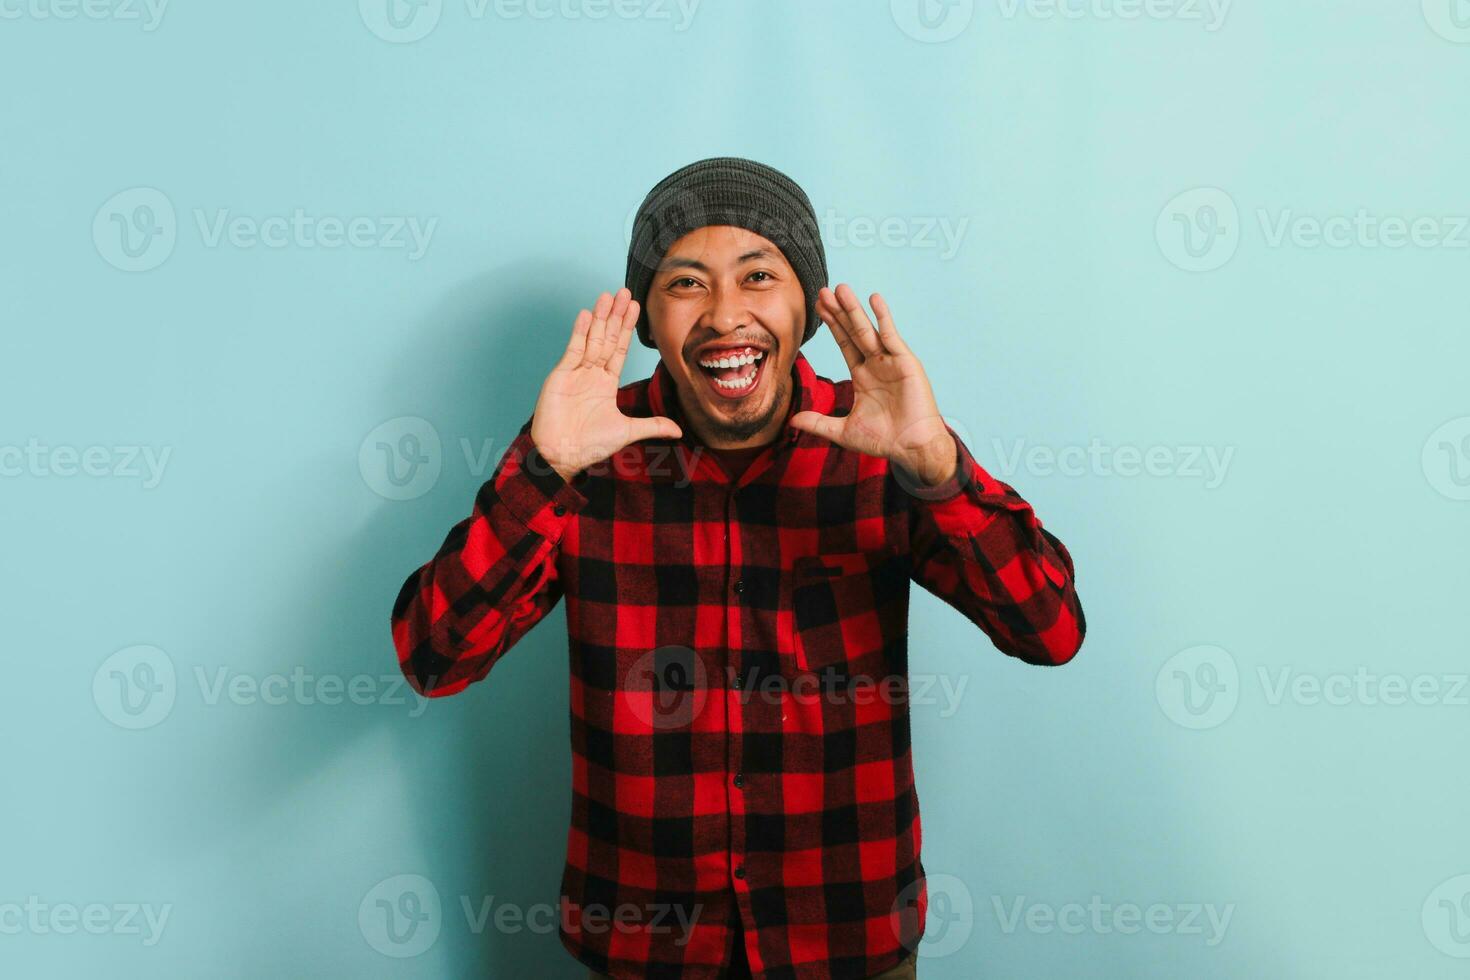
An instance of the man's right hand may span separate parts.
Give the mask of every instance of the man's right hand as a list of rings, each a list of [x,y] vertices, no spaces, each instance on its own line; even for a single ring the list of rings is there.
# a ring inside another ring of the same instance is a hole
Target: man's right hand
[[[624,415],[616,405],[619,378],[641,309],[626,287],[613,296],[603,291],[592,311],[580,310],[566,351],[543,385],[535,408],[530,435],[540,455],[568,482],[576,473],[609,457],[631,443],[650,438],[678,438],[683,434],[677,424],[667,417],[637,418]]]

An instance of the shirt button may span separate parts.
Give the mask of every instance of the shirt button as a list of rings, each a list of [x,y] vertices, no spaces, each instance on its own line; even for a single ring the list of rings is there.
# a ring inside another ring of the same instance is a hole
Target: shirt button
[[[737,879],[745,879],[745,870],[743,865],[735,867],[734,874]]]
[[[736,788],[743,788],[744,782],[743,774],[737,773],[734,777],[733,783]]]
[[[565,506],[557,503],[553,508],[553,513],[557,516],[564,516],[566,512]]]
[[[743,580],[738,580],[733,584],[733,589],[736,594],[743,594],[744,590],[744,585]]]

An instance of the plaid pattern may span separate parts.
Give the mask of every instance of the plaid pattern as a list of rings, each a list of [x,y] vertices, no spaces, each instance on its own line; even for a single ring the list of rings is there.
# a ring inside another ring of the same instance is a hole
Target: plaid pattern
[[[573,811],[562,883],[561,941],[583,964],[617,978],[716,978],[731,955],[731,915],[739,915],[752,974],[768,978],[868,978],[896,966],[919,942],[927,907],[906,688],[909,581],[916,581],[978,625],[1002,652],[1040,666],[1071,660],[1086,632],[1069,554],[1013,489],[985,472],[959,440],[959,470],[948,486],[927,490],[891,464],[790,428],[733,483],[719,464],[687,438],[639,442],[565,483],[535,452],[528,421],[435,557],[407,579],[392,610],[392,634],[403,672],[418,691],[432,697],[453,695],[478,680],[565,595],[569,637]],[[843,415],[852,404],[852,384],[819,377],[798,352],[791,410]],[[629,415],[682,417],[672,379],[660,362],[651,378],[621,387],[618,405]]]

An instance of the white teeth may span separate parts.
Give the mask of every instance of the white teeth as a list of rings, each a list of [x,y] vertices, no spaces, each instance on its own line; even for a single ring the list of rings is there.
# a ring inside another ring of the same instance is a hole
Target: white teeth
[[[752,368],[749,372],[736,379],[727,380],[716,378],[711,379],[716,385],[724,389],[734,391],[742,390],[751,386],[759,370],[758,368]]]
[[[728,382],[721,379],[714,379],[715,384],[728,390],[739,390],[750,386],[754,379],[754,372],[744,378]]]
[[[761,359],[764,355],[764,351],[756,351],[752,354],[720,357],[712,360],[703,360],[699,362],[704,368],[731,368],[751,364]]]

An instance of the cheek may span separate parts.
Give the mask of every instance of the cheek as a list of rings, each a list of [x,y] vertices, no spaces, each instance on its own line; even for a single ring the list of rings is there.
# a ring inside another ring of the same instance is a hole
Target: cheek
[[[652,337],[661,353],[672,355],[676,360],[681,358],[684,344],[688,337],[691,322],[677,302],[671,302],[665,297],[653,302],[651,293],[650,300],[646,308]]]
[[[761,318],[772,330],[778,332],[778,339],[785,345],[794,339],[799,339],[800,328],[805,318],[805,296],[798,290],[793,294],[786,290],[774,292],[762,297],[758,305]]]

